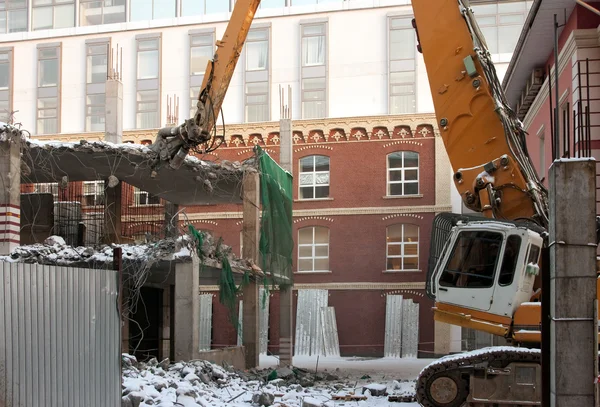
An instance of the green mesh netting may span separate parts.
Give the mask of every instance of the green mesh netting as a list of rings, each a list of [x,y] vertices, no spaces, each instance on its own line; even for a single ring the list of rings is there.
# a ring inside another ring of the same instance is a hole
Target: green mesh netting
[[[262,208],[259,249],[261,258],[261,267],[263,271],[270,274],[272,283],[281,287],[287,287],[293,285],[292,260],[293,245],[292,224],[292,175],[279,166],[258,144],[255,149],[258,160],[260,173],[260,196]]]

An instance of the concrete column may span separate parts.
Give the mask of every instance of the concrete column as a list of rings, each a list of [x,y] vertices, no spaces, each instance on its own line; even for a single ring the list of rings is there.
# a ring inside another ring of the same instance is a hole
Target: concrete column
[[[122,206],[122,185],[121,183],[111,188],[106,181],[105,183],[104,193],[105,195],[104,218],[104,229],[103,238],[105,244],[121,243],[121,228]]]
[[[122,143],[123,125],[123,84],[119,80],[113,79],[107,79],[105,87],[105,93],[106,97],[105,106],[105,141],[117,144]]]
[[[293,351],[293,335],[292,322],[293,316],[292,309],[293,299],[292,301],[293,286],[288,286],[280,287],[279,293],[280,297],[280,312],[279,335],[279,360],[281,366],[288,366],[292,365]],[[280,120],[280,166],[292,174],[293,172],[293,153],[292,130],[292,123],[290,118]]]
[[[551,372],[551,407],[560,407],[593,406],[595,397],[595,361],[597,357],[595,312],[596,288],[596,263],[595,202],[596,198],[595,161],[591,159],[574,159],[570,160],[555,161],[550,168],[549,180],[550,184],[550,285],[551,291],[548,297],[544,292],[544,299],[550,300],[551,322],[550,364]]]
[[[260,185],[258,172],[246,172],[243,184],[243,258],[251,259],[258,265],[259,251],[259,231]],[[254,368],[259,365],[259,305],[258,285],[255,278],[251,278],[249,284],[243,288],[243,344],[245,348],[245,361],[247,369]]]
[[[162,319],[161,336],[159,348],[160,359],[170,358],[170,350],[171,346],[170,342],[171,338],[170,336],[171,328],[171,294],[170,285],[168,285],[163,289],[163,293],[162,298],[163,298],[162,309]]]
[[[0,255],[7,255],[20,245],[20,187],[21,165],[20,151],[21,145],[20,139],[16,136],[12,137],[8,141],[0,141]]]
[[[192,262],[176,264],[175,271],[175,295],[174,328],[174,335],[171,339],[174,343],[174,351],[175,361],[188,361],[197,358],[199,345],[199,260],[196,255],[193,255]]]

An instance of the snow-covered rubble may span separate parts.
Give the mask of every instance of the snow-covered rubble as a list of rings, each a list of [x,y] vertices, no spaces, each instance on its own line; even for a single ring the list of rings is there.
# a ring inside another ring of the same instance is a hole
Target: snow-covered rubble
[[[38,244],[19,246],[8,256],[0,256],[0,261],[30,263],[64,266],[73,265],[87,265],[96,267],[111,264],[113,260],[114,249],[118,247],[122,249],[122,261],[153,263],[159,261],[178,261],[183,262],[191,260],[191,252],[196,250],[195,242],[190,235],[185,234],[177,238],[165,239],[143,244],[121,244],[103,245],[99,247],[73,247],[65,243],[64,239],[59,236],[51,236],[45,240],[43,244]],[[218,256],[224,254],[228,256],[232,268],[258,270],[249,261],[237,258],[227,245],[222,244],[218,247],[211,234],[206,234],[202,245],[203,265],[221,268],[221,262]]]
[[[386,384],[374,383],[357,387],[356,381],[326,372],[312,373],[305,369],[295,368],[285,368],[242,371],[236,371],[202,360],[170,364],[168,359],[159,363],[155,358],[146,363],[139,362],[131,355],[123,354],[122,407],[138,407],[155,406],[168,407],[183,406],[188,407],[261,406],[292,407],[332,407],[344,402],[359,406],[389,406],[388,395],[401,395],[414,391],[414,382],[402,383],[395,381]]]

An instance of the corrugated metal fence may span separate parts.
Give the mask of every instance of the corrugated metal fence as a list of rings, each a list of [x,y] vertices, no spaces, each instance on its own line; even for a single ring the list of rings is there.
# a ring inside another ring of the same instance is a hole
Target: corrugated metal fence
[[[0,378],[0,406],[52,407],[57,406],[116,407],[121,405],[120,348],[120,321],[118,313],[118,298],[117,273],[111,270],[97,270],[0,262]]]
[[[312,289],[302,289],[298,291],[298,297],[296,321],[296,338],[294,346],[294,356],[311,356],[315,355],[332,356],[338,356],[340,355],[336,321],[334,307],[328,307],[328,290]]]
[[[212,327],[212,310],[213,294],[201,294],[200,297],[200,312],[199,335],[199,351],[207,351],[211,349]]]
[[[403,295],[386,295],[386,316],[385,333],[384,356],[394,358],[405,357],[411,357],[416,358],[418,353],[419,310],[419,304],[415,303],[409,299],[403,299]]]

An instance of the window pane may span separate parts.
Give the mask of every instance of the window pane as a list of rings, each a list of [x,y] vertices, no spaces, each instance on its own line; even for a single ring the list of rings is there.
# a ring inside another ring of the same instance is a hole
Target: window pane
[[[206,70],[208,62],[213,57],[212,50],[212,46],[201,46],[199,47],[192,47],[190,51],[191,53],[191,61],[190,74],[195,75],[204,74]]]
[[[66,5],[56,6],[55,9],[54,28],[65,28],[74,26],[75,6],[74,4],[68,4]]]
[[[481,31],[484,37],[490,53],[494,54],[498,53],[498,31],[497,27],[481,27]]]
[[[401,270],[402,268],[402,258],[388,258],[387,261],[387,270]]]
[[[103,10],[103,20],[105,24],[116,23],[121,22],[125,22],[125,0],[112,0],[111,3],[107,2],[107,6]]]
[[[152,20],[152,7],[149,5],[147,0],[131,0],[130,5],[130,20],[133,21]]]
[[[38,133],[41,134],[53,134],[57,133],[57,119],[38,119],[37,123],[38,129]]]
[[[513,53],[519,38],[520,34],[520,28],[513,26],[509,26],[505,27],[501,25],[498,29],[499,37],[499,53]]]
[[[39,73],[38,86],[42,87],[57,86],[58,82],[58,59],[51,59],[47,60],[39,60]]]
[[[315,156],[315,170],[318,171],[329,171],[329,158],[324,156]]]
[[[315,184],[318,185],[325,185],[329,184],[329,172],[325,172],[327,173],[319,173],[315,174]]]
[[[418,193],[418,183],[405,183],[404,186],[404,194],[407,195],[417,195]]]
[[[136,117],[136,125],[138,129],[153,129],[159,127],[158,122],[158,112],[146,112],[144,113],[138,113]]]
[[[392,96],[390,99],[390,113],[395,114],[414,113],[416,108],[415,107],[415,99],[414,95],[407,95],[403,96]]]
[[[417,256],[418,252],[418,245],[416,244],[411,244],[413,243],[409,244],[404,244],[403,247],[404,251],[403,255],[406,256]]]
[[[413,29],[411,19],[409,18],[395,18],[391,20],[391,28],[396,29],[400,28],[409,29]]]
[[[480,16],[476,17],[476,20],[479,26],[494,26],[497,24],[497,20],[495,15],[493,16]]]
[[[302,173],[301,172],[299,181],[301,186],[310,186],[314,185],[314,174],[312,173]]]
[[[318,36],[314,37],[306,37],[302,38],[303,66],[323,65],[325,62],[325,36]]]
[[[247,70],[262,70],[267,69],[268,59],[268,41],[260,41],[256,42],[248,42],[246,45],[247,58],[246,59],[247,62],[246,67]]]
[[[159,63],[158,59],[159,53],[157,49],[152,51],[144,51],[138,52],[138,75],[137,79],[147,79],[158,78],[159,67]]]
[[[301,171],[303,172],[312,171],[314,170],[314,156],[307,156],[309,157],[305,157],[300,160]]]
[[[299,259],[298,262],[298,270],[301,271],[313,271],[313,260],[311,259]]]
[[[264,104],[268,103],[268,96],[264,94],[262,95],[248,95],[246,98],[246,102],[249,104]]]
[[[391,168],[402,168],[402,162],[403,164],[402,158],[402,154],[403,153],[400,152],[396,153],[392,153],[388,155],[388,167]]]
[[[204,13],[204,0],[182,0],[182,16],[191,16],[200,15]]]
[[[33,11],[32,22],[32,26],[34,30],[43,29],[48,29],[52,28],[52,20],[53,16],[52,11],[52,6],[48,7],[34,8]]]
[[[303,35],[321,35],[325,33],[325,25],[323,24],[317,24],[315,25],[303,25],[302,27],[302,31]]]
[[[268,82],[256,82],[254,83],[246,83],[246,93],[249,94],[253,94],[268,93]]]
[[[418,242],[419,228],[418,226],[410,224],[405,224],[404,227],[404,242]]]
[[[521,243],[521,238],[515,235],[511,235],[507,239],[502,261],[499,277],[498,281],[500,285],[510,285],[513,281],[514,276],[517,265],[518,256]]]
[[[388,242],[401,242],[402,238],[402,224],[395,224],[397,225],[392,225],[387,228],[387,236]]]
[[[398,196],[402,195],[403,190],[402,186],[404,185],[402,184],[390,184],[390,195],[393,196]]]
[[[404,164],[405,168],[408,167],[418,167],[418,153],[412,152],[404,152]]]
[[[105,94],[97,94],[95,95],[87,95],[87,104],[89,105],[104,106],[105,104]]]
[[[326,85],[326,81],[325,77],[320,78],[302,79],[302,89],[304,90],[325,89]]]
[[[153,18],[158,19],[167,18],[171,18],[175,17],[176,13],[175,4],[175,0],[153,0],[154,5],[153,14]]]
[[[147,39],[143,40],[139,40],[138,43],[138,49],[141,50],[154,50],[158,49],[159,45],[159,40],[157,39]]]
[[[329,242],[329,231],[327,228],[323,227],[315,227],[315,243],[322,243],[324,244]]]
[[[312,101],[310,102],[302,102],[302,112],[303,118],[307,119],[314,118],[325,118],[325,101]]]
[[[403,179],[401,170],[390,170],[389,173],[389,180],[392,181],[402,181]]]
[[[307,246],[299,246],[299,257],[311,257],[313,256],[312,249],[313,246],[311,245]]]
[[[262,8],[267,8],[280,7],[284,7],[285,5],[285,0],[262,0],[260,6]]]
[[[416,170],[406,170],[404,173],[404,179],[408,181],[417,181],[418,179],[418,171]]]
[[[401,250],[402,246],[399,244],[388,244],[387,246],[388,252],[388,256],[400,256],[401,254]]]
[[[246,118],[247,122],[261,122],[269,120],[269,113],[267,104],[255,104],[251,105],[246,105]]]
[[[102,55],[92,55],[88,56],[88,62],[87,83],[105,83],[107,76],[107,58],[106,54]]]
[[[315,259],[314,261],[315,267],[315,271],[329,271],[329,260],[328,258],[326,259]]]
[[[525,15],[523,14],[510,14],[508,15],[499,15],[499,24],[505,25],[506,24],[510,24],[519,26],[518,29],[520,34],[520,27],[523,23],[524,25]]]
[[[502,14],[507,13],[525,13],[526,11],[526,6],[525,2],[506,2],[504,3],[498,3],[498,13]]]
[[[316,187],[315,188],[315,194],[314,198],[327,198],[329,195],[329,186],[318,186]]]
[[[7,89],[9,86],[9,64],[7,63],[3,63],[1,64],[0,65],[0,89]]]
[[[10,33],[15,32],[22,32],[27,30],[27,9],[23,10],[16,10],[8,11],[8,30]]]
[[[390,83],[395,84],[413,84],[415,81],[415,75],[414,71],[405,71],[403,72],[391,72],[390,75]]]
[[[416,41],[414,31],[412,28],[409,30],[392,30],[390,33],[390,57],[392,60],[409,59],[415,59]]]
[[[404,257],[403,260],[403,270],[417,270],[418,268],[418,257]]]
[[[311,227],[307,227],[309,228],[304,228],[300,229],[298,233],[299,235],[299,244],[312,244],[313,242],[313,228]]]
[[[4,11],[0,11],[0,33],[3,34],[3,33],[7,33],[6,18],[6,12]]]
[[[37,105],[38,109],[53,109],[57,108],[57,99],[55,98],[41,98],[37,100]]]
[[[318,257],[328,257],[329,253],[329,246],[327,245],[316,245],[315,248],[315,256]]]
[[[229,12],[229,3],[228,1],[220,0],[205,0],[206,2],[206,12],[207,14],[214,13],[220,13]]]
[[[300,199],[313,199],[314,197],[313,191],[313,187],[302,187],[300,190]]]

